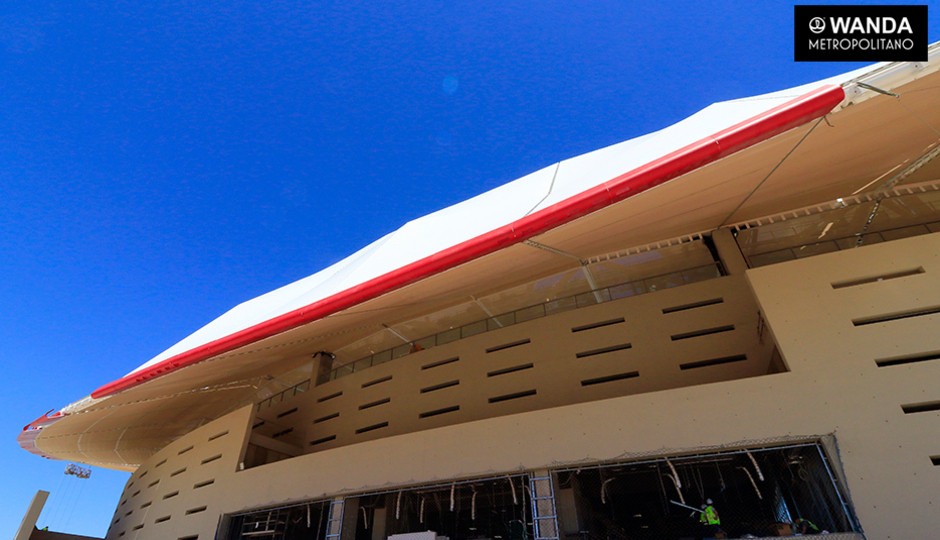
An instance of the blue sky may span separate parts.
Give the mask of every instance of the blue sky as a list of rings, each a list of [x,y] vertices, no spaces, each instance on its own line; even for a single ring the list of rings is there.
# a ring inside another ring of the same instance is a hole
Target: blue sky
[[[0,443],[0,537],[12,537],[36,489],[54,490],[39,526],[103,537],[127,475],[97,468],[83,486],[62,481],[65,462],[44,460],[20,450],[14,439],[24,425],[53,408],[57,409],[122,376],[236,304],[318,271],[414,218],[465,199],[557,161],[665,127],[712,103],[786,88],[857,68],[859,64],[793,63],[793,3],[542,1],[283,2],[65,2],[51,0],[0,3],[0,358],[7,381]],[[929,41],[940,39],[940,27],[931,20]]]

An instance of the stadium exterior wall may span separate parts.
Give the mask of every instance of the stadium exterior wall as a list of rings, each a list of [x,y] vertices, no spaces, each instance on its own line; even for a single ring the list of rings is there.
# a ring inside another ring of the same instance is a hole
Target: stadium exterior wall
[[[285,503],[327,499],[379,489],[615,460],[638,455],[670,455],[707,447],[742,447],[768,440],[811,440],[834,433],[844,476],[854,513],[867,538],[929,538],[940,529],[938,468],[931,462],[940,452],[936,437],[923,436],[937,431],[938,412],[906,413],[902,406],[940,401],[936,385],[940,362],[895,363],[880,368],[877,362],[940,350],[939,314],[922,314],[940,305],[940,232],[747,270],[744,275],[756,302],[786,364],[786,372],[553,406],[411,432],[323,450],[240,471],[256,414],[249,406],[202,426],[162,449],[131,476],[108,533],[107,539],[215,538],[222,517],[226,514]],[[650,297],[689,293],[690,286],[644,295]]]

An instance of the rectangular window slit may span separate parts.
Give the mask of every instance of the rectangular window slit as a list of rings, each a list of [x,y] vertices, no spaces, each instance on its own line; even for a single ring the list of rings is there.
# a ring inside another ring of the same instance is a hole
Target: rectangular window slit
[[[427,364],[421,367],[422,370],[426,370],[445,365],[459,361],[459,357],[454,357],[447,359],[438,361]]]
[[[624,323],[626,319],[622,318],[612,319],[595,323],[571,328],[571,332],[575,333],[588,330],[593,329],[604,327],[617,324]]]
[[[940,359],[940,351],[914,355],[880,359],[875,361],[878,367],[886,367],[927,361]]]
[[[205,511],[207,508],[207,506],[200,506],[202,507],[194,508],[190,509],[185,512],[185,515],[189,515],[199,513]]]
[[[389,375],[389,376],[384,377],[367,382],[362,384],[360,388],[365,388],[379,384],[387,381],[392,380],[393,376]]]
[[[717,298],[713,299],[692,303],[662,309],[662,313],[666,314],[704,307],[723,303],[723,298]]]
[[[339,397],[343,395],[342,391],[331,394],[318,399],[317,401],[318,403],[322,403],[335,398]]]
[[[427,393],[459,385],[459,380],[453,380],[424,388],[420,390],[420,393]]]
[[[144,503],[139,507],[142,509],[148,507],[152,504],[152,501],[147,501],[149,502]]]
[[[178,455],[181,455],[193,449],[194,447],[195,446],[190,446],[188,447],[183,449],[178,452]]]
[[[930,457],[931,461],[934,466],[940,466],[940,455],[936,455],[938,456],[932,456]]]
[[[340,416],[340,413],[337,412],[332,414],[324,416],[314,420],[313,423],[316,424],[320,423],[336,418]]]
[[[297,412],[298,408],[296,407],[294,408],[284,412],[277,415],[277,418],[282,418],[289,415],[294,413]]]
[[[161,523],[170,520],[171,516],[163,516],[165,517],[157,518],[155,521],[155,523]]]
[[[178,495],[179,493],[179,491],[174,491],[163,496],[163,498],[164,500],[172,498]]]
[[[521,398],[531,396],[537,394],[537,390],[536,389],[525,391],[489,398],[489,403],[497,403]]]
[[[208,441],[213,441],[222,437],[228,434],[230,432],[227,430],[225,431],[220,433],[209,438]]]
[[[263,420],[259,422],[254,424],[252,427],[252,429],[256,429],[264,425],[265,425],[265,420],[264,422]]]
[[[457,411],[461,410],[459,406],[452,406],[444,408],[426,412],[419,414],[419,418],[427,418],[448,413]]]
[[[222,454],[219,454],[205,459],[200,463],[203,465],[210,463],[219,459],[222,457]]]
[[[535,364],[529,363],[526,364],[518,365],[502,369],[489,372],[487,374],[488,377],[493,377],[533,368]]]
[[[489,348],[485,350],[486,353],[490,353],[499,351],[523,345],[528,344],[532,341],[529,339],[525,339]]]
[[[622,350],[626,350],[632,348],[632,343],[627,343],[623,344],[617,345],[576,353],[576,358],[582,358],[613,352]]]
[[[588,386],[621,380],[638,377],[639,373],[636,371],[624,373],[580,381],[582,386]]]
[[[902,405],[902,409],[905,414],[911,414],[925,412],[929,412],[940,411],[940,401],[933,401],[935,402],[930,402]]]
[[[696,331],[673,335],[671,337],[671,341],[676,341],[690,338],[703,336],[732,331],[735,329],[734,325],[728,325],[724,326],[716,327]]]
[[[738,355],[717,358],[682,364],[680,364],[680,370],[684,370],[693,369],[736,362],[748,360],[746,354]]]
[[[292,433],[294,430],[293,428],[288,428],[286,429],[273,434],[271,438],[278,438],[285,435]]]
[[[918,267],[918,268],[870,277],[831,283],[832,289],[838,289],[850,287],[904,277],[925,273],[924,267]]]
[[[854,326],[861,326],[878,323],[930,315],[940,313],[940,306],[936,307],[924,308],[885,315],[870,317],[855,319],[852,322]]]
[[[148,485],[148,488],[157,485],[160,481],[161,480],[157,480]]]
[[[166,458],[155,465],[155,468],[159,467],[167,462]],[[140,476],[142,477],[147,473],[145,472],[145,473]]]
[[[133,512],[133,510],[129,510],[131,511],[126,512],[124,517],[130,516]]]
[[[134,527],[132,530],[135,531],[142,529],[144,526],[144,524],[140,524],[140,525]]]
[[[198,483],[193,486],[193,489],[197,489],[211,485],[214,483],[214,479],[211,479]]]
[[[310,442],[310,446],[313,446],[332,441],[336,439],[336,435],[332,435],[330,436],[321,438]]]
[[[379,429],[383,428],[388,426],[388,422],[384,422],[382,423],[376,424],[362,428],[356,430],[355,434],[360,434]]]
[[[136,491],[132,496],[132,497],[136,497],[140,492],[140,490]]]
[[[121,531],[118,535],[118,537],[123,537],[125,535],[126,531]]]
[[[359,410],[364,410],[385,404],[390,402],[392,398],[386,398],[368,403],[359,406]]]
[[[181,474],[186,471],[186,470],[185,466],[184,468],[178,470],[172,473],[171,473],[170,477],[173,477],[178,475]]]
[[[145,476],[150,472],[148,471],[144,471],[140,476],[139,478],[143,478]],[[158,466],[166,461],[167,460],[163,460],[162,462],[157,465]]]
[[[181,537],[176,540],[198,540],[198,535],[190,535],[192,536]]]

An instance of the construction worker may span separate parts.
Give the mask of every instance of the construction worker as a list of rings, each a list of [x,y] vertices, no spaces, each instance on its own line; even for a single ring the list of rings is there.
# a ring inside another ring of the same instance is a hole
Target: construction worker
[[[802,518],[797,518],[793,523],[793,532],[805,535],[810,534],[819,534],[820,530],[817,526],[810,521]]]
[[[712,537],[717,533],[721,531],[720,523],[720,519],[711,499],[707,499],[705,503],[701,505],[702,511],[700,515],[700,522],[704,525],[707,534]]]

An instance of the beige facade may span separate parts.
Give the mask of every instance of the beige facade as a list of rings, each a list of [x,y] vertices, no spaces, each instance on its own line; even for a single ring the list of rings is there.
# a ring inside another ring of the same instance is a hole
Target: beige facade
[[[214,539],[225,515],[304,501],[340,500],[345,496],[419,485],[630,460],[640,456],[672,456],[716,449],[753,448],[780,441],[812,441],[831,434],[828,457],[836,475],[844,475],[843,493],[866,538],[931,538],[940,527],[933,502],[940,504],[940,441],[937,437],[940,361],[927,359],[940,351],[940,234],[926,234],[747,270],[727,232],[714,235],[729,275],[576,309],[457,340],[322,384],[261,411],[250,405],[202,426],[162,449],[133,472],[114,517],[107,539]]]

